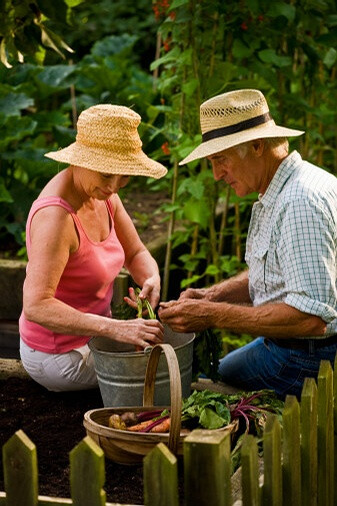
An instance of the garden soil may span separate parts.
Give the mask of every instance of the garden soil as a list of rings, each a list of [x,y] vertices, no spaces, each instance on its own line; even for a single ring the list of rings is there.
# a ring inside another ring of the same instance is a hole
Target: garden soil
[[[55,393],[49,392],[32,380],[14,377],[10,377],[0,381],[0,447],[20,428],[35,443],[37,450],[39,477],[39,494],[55,497],[70,497],[69,468],[69,452],[87,435],[83,426],[83,417],[85,412],[91,409],[103,407],[99,389],[77,392]],[[144,504],[143,493],[143,472],[142,465],[125,466],[114,463],[108,459],[105,459],[106,480],[103,488],[106,492],[108,502],[137,505]],[[4,490],[3,472],[1,470],[0,483],[0,490]],[[181,468],[178,475],[182,474]]]

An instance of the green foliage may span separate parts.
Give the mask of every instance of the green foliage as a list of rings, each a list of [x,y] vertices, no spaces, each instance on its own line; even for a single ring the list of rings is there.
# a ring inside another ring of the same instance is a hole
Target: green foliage
[[[212,429],[217,429],[229,424],[231,420],[231,416],[229,407],[227,401],[223,395],[206,390],[200,392],[194,391],[187,399],[183,401],[182,414],[182,421],[183,423],[190,419],[197,419],[199,426],[200,424],[203,428]]]
[[[221,335],[217,332],[211,329],[208,329],[204,331],[196,334],[193,349],[193,373],[196,378],[201,374],[204,374],[208,378],[215,381],[219,379],[218,368],[219,361],[223,355],[223,351]]]
[[[265,93],[276,123],[306,130],[307,135],[292,144],[306,158],[332,172],[336,172],[336,42],[337,8],[332,0],[269,1],[265,0],[222,1],[182,0],[163,1],[131,0],[116,1],[44,0],[23,1],[1,0],[3,15],[0,30],[2,61],[14,67],[0,65],[0,157],[0,240],[8,249],[18,250],[23,244],[23,233],[28,209],[47,180],[60,169],[59,164],[43,158],[45,152],[67,145],[75,139],[75,119],[83,109],[103,101],[134,107],[143,117],[140,130],[145,152],[170,168],[167,177],[159,181],[140,181],[147,188],[172,190],[172,203],[163,207],[172,223],[179,223],[168,239],[176,258],[166,266],[180,271],[181,287],[207,285],[233,275],[244,267],[245,239],[254,195],[239,199],[222,183],[215,183],[208,163],[196,161],[177,169],[177,164],[200,142],[199,107],[202,101],[220,93],[239,88],[257,87]],[[66,49],[58,37],[62,33],[66,41],[75,51],[69,61],[61,61],[58,52],[46,50],[51,40],[59,51]],[[20,51],[28,63],[17,64]]]
[[[279,399],[273,390],[263,390],[248,392],[239,392],[235,394],[224,394],[207,390],[201,391],[194,391],[188,398],[183,401],[182,412],[182,421],[185,426],[188,422],[192,426],[197,424],[207,429],[217,429],[225,426],[235,420],[242,422],[239,432],[244,433],[251,433],[260,437],[262,436],[268,414],[273,413],[277,415],[280,421],[284,407],[284,402]]]
[[[240,2],[213,0],[209,3],[199,0],[173,1],[161,18],[160,31],[163,41],[162,52],[151,68],[160,70],[156,84],[164,102],[173,106],[165,115],[164,131],[171,154],[170,160],[173,165],[191,151],[199,141],[199,107],[202,101],[220,93],[239,88],[258,88],[264,92],[269,102],[272,114],[277,123],[308,131],[306,136],[292,143],[293,148],[299,147],[304,157],[334,173],[336,164],[336,128],[334,103],[336,96],[336,28],[337,11],[335,3],[329,0],[313,4],[310,0],[268,2],[264,0],[248,0]],[[171,238],[172,249],[190,244],[190,252],[184,251],[178,265],[186,272],[186,278],[182,280],[181,288],[194,284],[217,281],[242,268],[245,241],[252,202],[251,196],[239,200],[220,184],[214,185],[207,163],[197,161],[180,168],[176,175],[176,191],[170,211],[184,228],[175,231]],[[236,267],[230,260],[236,257]]]
[[[22,63],[26,55],[34,61],[42,63],[45,56],[45,48],[53,49],[61,58],[65,58],[63,50],[73,53],[73,51],[56,32],[52,31],[49,26],[49,18],[63,25],[67,25],[71,12],[71,8],[80,3],[83,0],[58,0],[57,4],[51,0],[23,0],[19,1],[11,0],[0,0],[0,7],[2,15],[0,22],[0,56],[1,62],[5,67],[10,68],[17,61]]]
[[[134,48],[137,38],[126,34],[120,37],[109,36],[94,44],[90,53],[79,64],[41,66],[30,64],[23,64],[3,72],[3,84],[0,84],[0,148],[1,164],[0,187],[0,242],[9,250],[15,250],[22,247],[25,222],[31,204],[46,183],[59,169],[59,164],[44,158],[44,152],[68,145],[76,139],[71,119],[73,103],[69,91],[72,86],[77,89],[77,114],[83,109],[95,104],[105,102],[125,104],[135,109],[146,116],[146,110],[154,99],[151,76],[142,70],[136,61]],[[152,138],[152,126],[143,124],[143,143],[150,142],[155,149],[158,145],[157,140]]]

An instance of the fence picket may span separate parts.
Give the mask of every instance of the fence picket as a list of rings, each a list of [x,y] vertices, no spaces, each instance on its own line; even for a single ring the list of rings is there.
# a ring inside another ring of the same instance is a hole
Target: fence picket
[[[241,453],[242,479],[242,506],[260,506],[259,474],[258,453],[257,440],[251,435],[247,435],[244,439],[242,444]]]
[[[318,436],[318,506],[333,506],[334,496],[334,484],[333,480],[334,476],[334,453],[333,411],[333,384],[332,367],[329,361],[322,360],[320,366],[318,377],[318,416],[317,420]]]
[[[283,413],[283,441],[281,445],[281,426],[277,416],[272,414],[268,415],[263,437],[264,463],[264,485],[259,487],[258,440],[249,434],[243,439],[241,453],[242,475],[242,506],[337,506],[337,449],[337,440],[334,436],[334,429],[337,425],[337,355],[333,370],[329,361],[321,361],[317,385],[313,378],[305,378],[300,405],[295,396],[287,396]],[[38,475],[36,447],[20,429],[3,445],[3,457],[5,492],[0,492],[0,506],[54,506],[61,505],[84,506],[115,506],[106,502],[106,495],[103,489],[105,479],[104,452],[90,437],[85,437],[70,453],[70,471],[71,499],[38,496]],[[231,433],[224,431],[195,430],[184,439],[184,468],[185,506],[232,506],[230,475],[231,464],[230,453]],[[161,443],[144,458],[144,506],[179,506],[177,458]]]
[[[283,506],[299,506],[301,503],[301,464],[300,441],[300,407],[296,397],[288,395],[286,399],[282,417],[283,423],[283,444],[282,448],[283,454],[282,466],[283,472]]]
[[[185,438],[184,443],[184,466],[185,488],[185,506],[230,506],[232,505],[230,479],[230,468],[231,464],[230,455],[230,433],[224,431],[196,430]]]
[[[178,470],[177,459],[169,450],[165,444],[160,443],[152,450],[147,454],[143,461],[144,487],[144,502],[145,506],[179,506],[178,483]]]
[[[318,395],[316,381],[312,378],[305,378],[301,396],[301,448],[302,502],[302,506],[317,506],[317,501],[318,480],[317,469],[317,397]]]
[[[4,480],[6,493],[6,506],[37,506],[38,502],[38,472],[36,447],[23,431],[19,430],[7,441],[3,447]]]
[[[264,458],[264,482],[262,490],[262,502],[263,506],[282,506],[282,480],[281,457],[281,427],[276,415],[272,414],[268,416],[264,432],[263,440]]]
[[[106,493],[102,488],[105,481],[105,475],[104,452],[90,437],[86,436],[80,443],[71,450],[70,455],[70,484],[73,506],[105,506],[106,502]]]
[[[333,409],[334,429],[334,485],[334,505],[337,506],[337,354],[336,356],[334,365],[333,378],[333,390],[334,404]]]

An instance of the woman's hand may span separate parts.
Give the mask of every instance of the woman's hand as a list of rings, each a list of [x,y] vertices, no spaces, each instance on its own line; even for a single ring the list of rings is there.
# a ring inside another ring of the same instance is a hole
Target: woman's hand
[[[153,276],[147,279],[146,279],[144,283],[141,291],[139,297],[144,300],[147,299],[154,310],[159,303],[160,297],[160,281],[157,276]]]
[[[139,299],[143,300],[147,299],[154,310],[157,306],[160,298],[160,285],[158,281],[157,276],[152,277],[147,279],[144,283],[141,291],[139,295]],[[124,301],[128,304],[135,309],[137,309],[137,300],[136,296],[135,291],[131,286],[129,289],[129,297],[124,297]],[[146,314],[145,310],[143,314]]]
[[[116,325],[116,319],[114,321],[115,325],[111,337],[115,340],[121,342],[133,344],[138,347],[145,348],[150,345],[153,346],[153,345],[162,343],[164,336],[164,329],[162,324],[157,320],[146,320],[142,318],[136,318],[138,319],[126,320],[118,320]]]

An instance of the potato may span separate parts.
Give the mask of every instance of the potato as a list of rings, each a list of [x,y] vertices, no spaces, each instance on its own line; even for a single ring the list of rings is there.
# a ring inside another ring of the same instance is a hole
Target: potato
[[[126,429],[126,425],[125,423],[118,414],[114,414],[109,417],[109,419],[108,424],[110,428],[118,429],[120,430],[124,430]]]

